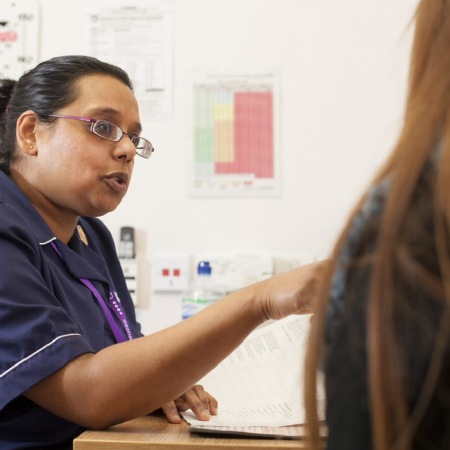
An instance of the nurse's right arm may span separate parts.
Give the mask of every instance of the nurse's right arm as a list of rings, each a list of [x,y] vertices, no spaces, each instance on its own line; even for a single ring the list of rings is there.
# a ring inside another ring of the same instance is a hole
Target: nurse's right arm
[[[252,330],[268,319],[279,319],[289,315],[310,312],[310,303],[317,291],[326,261],[307,265],[245,288],[226,297],[187,320],[152,335],[105,348],[96,354],[88,353],[79,356],[51,375],[41,381],[23,394],[36,403],[53,413],[70,421],[92,429],[102,429],[149,413],[179,397],[216,366],[239,345]]]

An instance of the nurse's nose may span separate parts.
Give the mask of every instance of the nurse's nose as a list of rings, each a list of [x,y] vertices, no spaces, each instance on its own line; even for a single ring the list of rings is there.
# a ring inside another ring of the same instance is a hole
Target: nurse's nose
[[[118,159],[125,159],[129,161],[133,160],[136,155],[136,148],[132,141],[130,137],[124,133],[119,141],[115,145],[113,152],[113,156]]]

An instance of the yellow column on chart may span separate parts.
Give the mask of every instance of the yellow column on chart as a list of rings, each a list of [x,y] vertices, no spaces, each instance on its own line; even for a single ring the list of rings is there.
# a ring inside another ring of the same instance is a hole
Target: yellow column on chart
[[[230,103],[218,103],[214,105],[214,146],[215,162],[220,163],[234,162],[235,158],[234,139],[234,104]]]

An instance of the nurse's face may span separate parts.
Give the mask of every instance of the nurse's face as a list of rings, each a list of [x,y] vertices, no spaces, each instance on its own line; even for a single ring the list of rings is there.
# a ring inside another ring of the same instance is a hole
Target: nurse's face
[[[32,201],[49,213],[61,213],[78,216],[100,216],[114,210],[119,204],[127,191],[131,178],[136,150],[130,139],[125,135],[117,142],[108,141],[90,132],[91,123],[85,121],[57,118],[55,123],[50,126],[41,123],[36,134],[37,154],[33,161],[33,174],[29,176],[36,191]],[[126,133],[139,135],[141,127],[137,102],[132,92],[126,85],[112,77],[100,75],[82,77],[77,83],[78,89],[78,97],[73,103],[56,112],[61,115],[78,116],[106,120],[118,126]]]

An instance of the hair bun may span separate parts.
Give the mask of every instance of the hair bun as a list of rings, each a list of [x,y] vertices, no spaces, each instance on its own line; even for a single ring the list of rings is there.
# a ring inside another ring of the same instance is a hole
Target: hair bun
[[[7,106],[11,98],[13,90],[16,85],[17,82],[15,80],[7,79],[4,79],[0,80],[0,114],[4,114],[7,108]]]

